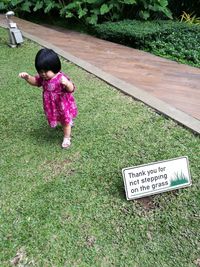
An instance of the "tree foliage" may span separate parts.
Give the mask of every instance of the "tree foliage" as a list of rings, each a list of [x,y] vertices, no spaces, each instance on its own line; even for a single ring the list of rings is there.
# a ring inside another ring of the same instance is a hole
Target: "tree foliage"
[[[66,19],[75,18],[84,23],[91,24],[95,24],[106,21],[117,21],[125,19],[138,19],[149,20],[153,18],[172,18],[172,13],[174,17],[180,17],[185,12],[194,16],[200,16],[200,0],[181,0],[183,1],[175,0],[0,0],[0,11],[14,10],[17,13],[32,13],[37,12],[49,14],[50,13],[55,12]]]
[[[126,18],[133,18],[138,17],[145,20],[151,19],[155,14],[161,15],[172,19],[172,15],[168,7],[168,0],[70,0],[30,0],[2,0],[0,4],[0,10],[7,10],[11,9],[18,13],[23,12],[34,12],[41,11],[45,13],[49,13],[53,11],[59,12],[60,16],[64,17],[68,19],[72,18],[76,18],[80,20],[85,23],[94,25],[99,22],[108,21],[117,21]]]

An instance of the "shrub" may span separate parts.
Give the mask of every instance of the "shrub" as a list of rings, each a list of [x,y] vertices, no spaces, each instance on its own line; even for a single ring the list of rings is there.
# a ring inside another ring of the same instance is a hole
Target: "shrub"
[[[34,13],[38,11],[45,13],[57,12],[61,16],[67,19],[75,18],[82,21],[83,23],[95,25],[99,22],[106,21],[115,21],[130,18],[132,19],[138,17],[145,20],[149,19],[155,16],[162,16],[172,18],[171,12],[168,8],[168,0],[71,0],[73,1],[67,0],[58,1],[54,0],[10,0],[12,1],[5,0],[0,1],[0,10],[6,10],[11,9],[19,13],[26,13],[30,12]]]
[[[125,20],[120,22],[114,23],[104,23],[100,25],[97,25],[94,29],[95,34],[100,38],[126,45],[153,53],[157,55],[166,57],[171,58],[178,61],[196,66],[200,66],[200,52],[199,48],[200,32],[200,27],[197,25],[189,25],[185,23],[169,21],[159,21],[145,22],[137,21]]]

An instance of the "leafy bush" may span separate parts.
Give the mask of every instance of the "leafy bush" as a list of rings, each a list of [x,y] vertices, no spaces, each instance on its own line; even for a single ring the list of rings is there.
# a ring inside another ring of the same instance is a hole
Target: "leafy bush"
[[[46,0],[30,0],[32,1],[26,0],[2,0],[0,3],[0,10],[10,10],[10,9],[16,12],[17,13],[31,12],[35,12],[39,10],[41,10],[45,13],[47,13],[53,10],[58,10],[63,6],[63,2],[62,1]]]
[[[138,17],[146,20],[156,15],[165,17],[172,18],[171,12],[168,8],[168,0],[72,0],[74,1],[66,0],[62,0],[58,1],[52,0],[13,0],[9,1],[7,0],[3,0],[0,4],[0,10],[6,10],[11,9],[18,13],[43,11],[44,13],[57,12],[59,15],[68,19],[75,18],[82,21],[83,23],[96,25],[100,21],[116,21],[128,18],[132,19]]]
[[[200,66],[200,51],[199,47],[200,33],[200,27],[197,25],[189,25],[185,23],[169,21],[160,21],[144,22],[138,21],[124,20],[124,21],[113,23],[105,23],[98,25],[94,28],[95,35],[103,39],[104,39],[126,45],[153,53],[157,55],[166,57],[171,58],[180,62],[186,63],[195,66]]]
[[[71,17],[75,16],[79,18],[79,19],[83,18],[87,23],[94,24],[96,25],[99,20],[103,21],[107,20],[112,21],[116,21],[120,19],[127,18],[133,18],[138,15],[141,19],[147,20],[156,13],[158,14],[162,14],[168,18],[172,18],[171,11],[167,8],[168,0],[147,0],[149,1],[141,0],[76,0],[78,1],[73,1],[69,4],[63,9],[62,14],[66,17]]]

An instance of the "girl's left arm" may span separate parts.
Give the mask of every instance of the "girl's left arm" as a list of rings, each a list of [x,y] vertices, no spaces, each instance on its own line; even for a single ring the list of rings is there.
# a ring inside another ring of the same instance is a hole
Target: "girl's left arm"
[[[26,80],[26,83],[27,81],[30,85],[34,86],[37,86],[37,82],[34,76],[29,75],[27,72],[21,72],[20,74],[19,72],[19,77],[25,80]]]
[[[66,91],[72,93],[74,90],[74,84],[64,76],[62,76],[60,80],[60,83],[65,87]]]

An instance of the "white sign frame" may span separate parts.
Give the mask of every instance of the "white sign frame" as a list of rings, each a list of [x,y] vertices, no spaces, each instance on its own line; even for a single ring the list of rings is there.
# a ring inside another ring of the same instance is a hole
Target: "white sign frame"
[[[172,159],[155,162],[150,163],[132,167],[124,168],[123,167],[122,172],[127,200],[131,200],[153,195],[174,190],[191,186],[192,182],[189,167],[189,161],[187,155],[182,157],[174,158]]]

